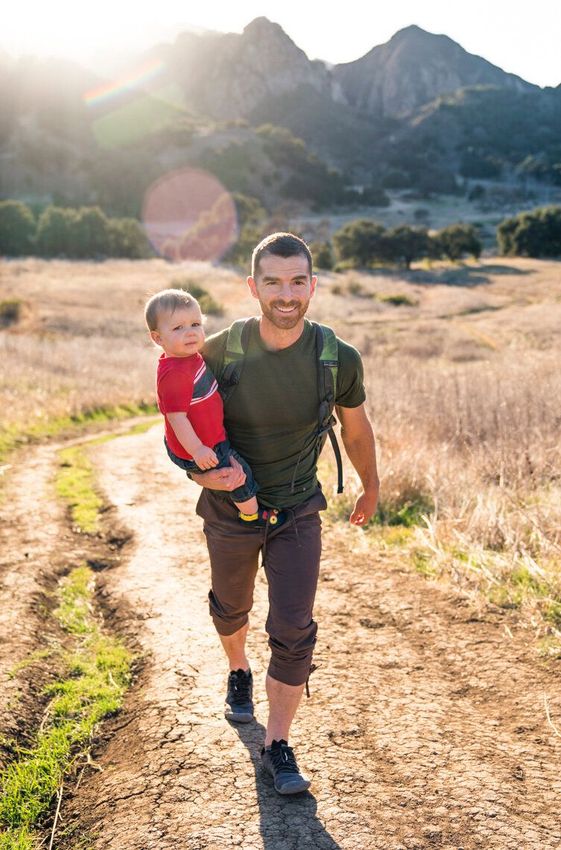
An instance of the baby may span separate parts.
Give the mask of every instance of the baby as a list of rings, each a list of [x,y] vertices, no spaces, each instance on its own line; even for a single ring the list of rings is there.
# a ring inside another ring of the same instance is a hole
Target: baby
[[[223,406],[216,379],[200,355],[205,339],[202,314],[198,303],[192,295],[180,289],[166,289],[151,297],[145,306],[145,318],[152,340],[163,349],[157,368],[157,391],[159,408],[165,419],[165,445],[171,460],[188,473],[202,474],[213,468],[229,466],[230,456],[236,457],[246,475],[246,483],[228,494],[238,509],[240,521],[250,526],[280,525],[284,518],[283,512],[259,508],[256,496],[258,488],[248,463],[231,448],[223,424]]]

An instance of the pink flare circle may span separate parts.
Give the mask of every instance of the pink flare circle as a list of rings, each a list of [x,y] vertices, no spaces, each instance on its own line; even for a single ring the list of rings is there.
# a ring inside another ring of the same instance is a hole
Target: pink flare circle
[[[238,239],[238,229],[236,207],[230,194],[215,176],[204,171],[192,168],[183,168],[162,176],[149,187],[145,194],[142,211],[142,220],[148,237],[155,250],[162,256],[176,262],[188,260],[215,261],[220,259]]]

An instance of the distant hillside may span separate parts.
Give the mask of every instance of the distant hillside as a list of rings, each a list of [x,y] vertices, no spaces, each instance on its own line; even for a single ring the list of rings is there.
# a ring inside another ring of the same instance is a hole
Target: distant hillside
[[[3,107],[0,117],[0,195],[38,203],[101,204],[111,215],[137,215],[147,186],[162,174],[186,165],[205,168],[217,175],[229,189],[254,196],[271,209],[288,199],[316,208],[358,203],[347,187],[355,185],[443,193],[456,191],[461,178],[535,179],[555,184],[561,180],[561,87],[542,90],[470,53],[444,35],[434,35],[411,25],[352,63],[330,67],[320,61],[310,61],[279,25],[259,16],[239,34],[185,33],[172,43],[156,45],[114,81],[102,79],[72,63],[28,59],[14,62],[0,56],[0,95]]]
[[[157,54],[166,62],[175,81],[181,89],[187,105],[215,119],[230,119],[248,116],[254,108],[269,98],[295,91],[301,86],[307,86],[316,94],[329,94],[331,85],[329,73],[323,63],[309,61],[305,53],[295,45],[278,24],[270,22],[267,18],[261,17],[251,22],[240,35],[212,33],[197,35],[190,33],[179,36],[174,45],[161,47]]]

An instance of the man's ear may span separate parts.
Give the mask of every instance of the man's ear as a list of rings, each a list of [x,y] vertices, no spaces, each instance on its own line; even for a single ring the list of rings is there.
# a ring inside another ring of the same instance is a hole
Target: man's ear
[[[154,330],[149,332],[150,337],[157,345],[162,346],[161,336],[160,335],[158,331]]]
[[[314,294],[316,289],[317,283],[317,277],[316,275],[312,275],[311,279],[310,294],[311,298]]]
[[[252,296],[258,300],[257,287],[255,280],[252,276],[248,276],[247,279],[247,284]]]

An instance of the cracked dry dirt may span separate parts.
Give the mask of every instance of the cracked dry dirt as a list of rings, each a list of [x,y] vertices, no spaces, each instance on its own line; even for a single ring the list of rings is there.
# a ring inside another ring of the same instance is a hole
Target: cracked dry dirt
[[[207,609],[208,565],[200,519],[193,513],[198,490],[163,455],[160,426],[144,434],[120,437],[91,450],[114,522],[130,528],[135,537],[121,561],[98,575],[104,609],[119,632],[129,637],[145,656],[142,673],[93,755],[101,770],[90,770],[63,805],[63,828],[74,827],[73,838],[57,847],[123,850],[227,850],[299,850],[303,848],[354,850],[417,850],[436,847],[458,850],[553,850],[561,847],[559,754],[561,742],[547,721],[543,698],[547,696],[552,719],[560,725],[559,662],[540,662],[515,617],[480,608],[446,583],[428,582],[399,563],[399,553],[373,553],[360,530],[325,534],[324,556],[315,612],[320,627],[315,661],[321,665],[311,679],[311,699],[304,699],[291,736],[300,764],[313,778],[312,793],[281,799],[258,766],[266,713],[264,693],[266,586],[261,570],[258,575],[249,649],[256,683],[256,722],[239,728],[228,724],[221,715],[227,669]]]

